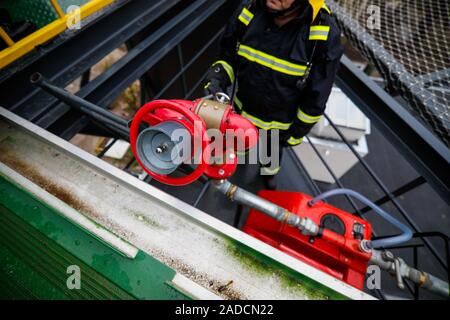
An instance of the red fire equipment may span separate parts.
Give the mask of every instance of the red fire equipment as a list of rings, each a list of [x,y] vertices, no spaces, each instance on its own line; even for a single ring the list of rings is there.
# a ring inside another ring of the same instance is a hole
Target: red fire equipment
[[[290,212],[303,218],[309,218],[320,226],[319,234],[314,237],[305,236],[296,228],[280,222],[266,215],[255,210],[251,210],[243,230],[247,233],[316,268],[325,272],[359,289],[363,289],[366,270],[371,254],[363,252],[359,249],[360,240],[370,240],[371,234],[371,225],[365,221],[330,205],[321,202],[311,207],[308,203],[312,198],[306,194],[290,192],[270,191],[260,191],[259,196],[284,208]]]
[[[143,106],[137,113],[132,122],[130,130],[130,140],[134,154],[137,160],[144,170],[156,180],[169,185],[179,186],[190,184],[204,174],[213,179],[225,179],[229,177],[235,172],[237,165],[236,151],[245,151],[255,146],[258,139],[258,132],[251,122],[234,112],[232,106],[215,101],[203,99],[193,101],[177,100],[160,100],[151,102]],[[177,129],[184,129],[189,135],[192,153],[188,155],[181,156],[179,163],[174,163],[173,152],[177,147],[177,141],[172,141],[172,134]],[[169,173],[173,173],[180,163],[191,159],[198,159],[197,168],[191,173],[183,177],[170,177]],[[223,150],[211,150],[210,146],[212,142],[207,133],[208,128],[219,130],[223,137]],[[233,134],[233,143],[227,143],[230,133]],[[148,129],[142,131],[142,125],[149,125]],[[229,145],[233,146],[229,150],[225,149]],[[195,158],[199,151],[201,156]],[[244,134],[235,134],[237,131]]]

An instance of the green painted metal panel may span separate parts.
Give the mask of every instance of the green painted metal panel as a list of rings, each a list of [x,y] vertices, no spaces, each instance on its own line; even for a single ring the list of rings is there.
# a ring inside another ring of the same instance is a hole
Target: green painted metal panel
[[[24,289],[31,294],[30,298],[41,295],[48,299],[133,299],[134,297],[104,277],[50,239],[45,237],[41,233],[25,223],[10,211],[0,204],[0,254],[1,268],[5,281]],[[75,265],[80,268],[82,285],[81,290],[68,290],[66,283],[68,277],[67,266]]]
[[[0,175],[0,297],[5,298],[82,299],[188,299],[185,295],[169,284],[175,275],[175,271],[140,250],[135,259],[129,259],[119,254],[84,230],[73,224],[58,213],[4,177]],[[76,265],[81,268],[81,290],[68,290],[66,283],[68,277],[67,266]]]
[[[39,29],[55,20],[58,17],[52,5],[49,0],[2,0],[0,6],[1,7],[6,8],[14,21],[20,21],[25,20],[33,22]],[[64,13],[70,5],[78,5],[80,6],[90,1],[88,0],[58,0],[59,3]]]

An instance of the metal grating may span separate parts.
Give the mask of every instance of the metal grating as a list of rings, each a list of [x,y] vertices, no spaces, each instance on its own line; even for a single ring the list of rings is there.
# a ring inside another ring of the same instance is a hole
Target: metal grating
[[[442,0],[414,0],[410,1],[386,0],[357,1],[353,0],[331,0],[327,2],[334,13],[347,38],[360,50],[363,55],[373,63],[386,81],[389,89],[395,93],[399,93],[409,104],[417,115],[450,147],[450,141],[449,133],[450,127],[450,61],[449,57],[450,45],[450,5],[448,1]]]

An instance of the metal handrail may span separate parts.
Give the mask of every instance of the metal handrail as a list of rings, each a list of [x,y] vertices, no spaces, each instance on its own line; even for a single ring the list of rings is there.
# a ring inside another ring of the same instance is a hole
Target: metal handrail
[[[0,70],[31,51],[38,46],[52,39],[68,29],[69,22],[73,15],[73,12],[65,14],[62,9],[57,0],[50,0],[51,4],[59,18],[22,39],[16,42],[13,41],[5,31],[5,30],[0,27],[0,37],[6,42],[9,47],[1,51],[0,52]],[[92,0],[79,8],[80,20],[84,19],[89,16],[115,1],[116,0]]]

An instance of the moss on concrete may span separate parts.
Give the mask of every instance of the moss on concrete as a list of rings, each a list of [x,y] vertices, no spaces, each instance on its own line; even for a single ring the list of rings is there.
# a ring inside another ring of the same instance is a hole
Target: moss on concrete
[[[305,281],[306,277],[295,272],[265,256],[233,240],[227,240],[225,245],[228,252],[243,266],[250,271],[263,276],[274,276],[280,280],[282,285],[288,290],[292,291],[308,299],[315,300],[326,300],[331,298],[319,288],[320,285],[314,285],[312,280]]]

